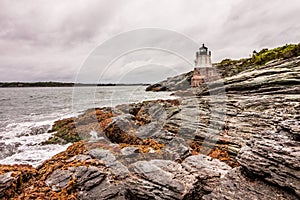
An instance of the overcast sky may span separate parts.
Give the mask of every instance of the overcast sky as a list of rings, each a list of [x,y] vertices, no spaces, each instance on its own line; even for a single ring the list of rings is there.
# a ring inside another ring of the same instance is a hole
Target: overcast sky
[[[174,31],[184,35],[196,41],[200,45],[204,42],[212,52],[212,59],[214,63],[226,58],[235,58],[247,57],[254,50],[259,50],[263,48],[270,48],[290,43],[300,43],[300,0],[266,0],[262,1],[240,0],[156,0],[105,0],[97,1],[91,0],[87,1],[65,0],[38,1],[28,0],[24,1],[0,0],[0,81],[75,81],[77,74],[99,45],[117,35],[130,30],[148,27],[160,28]],[[106,67],[98,60],[93,61],[93,67],[97,67],[96,76],[101,77],[98,82],[155,82],[168,76],[187,71],[193,68],[179,58],[169,53],[163,52],[158,53],[151,50],[139,52],[133,52],[114,61],[110,70],[102,77],[101,73]],[[107,46],[108,52],[114,51],[116,47]],[[162,40],[157,40],[156,43],[165,42],[162,36]],[[127,41],[119,45],[125,45],[131,41]],[[191,63],[194,55],[190,55]]]

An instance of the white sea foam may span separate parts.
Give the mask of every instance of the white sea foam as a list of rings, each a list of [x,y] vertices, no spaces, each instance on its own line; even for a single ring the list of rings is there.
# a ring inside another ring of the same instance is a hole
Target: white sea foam
[[[1,164],[29,164],[35,167],[36,167],[41,164],[46,160],[50,158],[56,154],[65,150],[71,144],[66,144],[68,145],[35,145],[33,146],[23,145],[17,150],[20,151],[16,153],[9,157],[4,158],[6,159],[1,160]]]
[[[7,145],[15,146],[15,154],[12,155],[0,160],[0,164],[29,164],[35,167],[42,163],[44,161],[50,158],[54,155],[60,152],[65,150],[69,145],[41,145],[41,143],[45,141],[55,133],[48,133],[48,131],[56,120],[71,116],[64,116],[66,117],[61,117],[54,120],[48,120],[36,122],[28,122],[12,123],[8,125],[5,129],[5,135],[0,139],[0,143]]]

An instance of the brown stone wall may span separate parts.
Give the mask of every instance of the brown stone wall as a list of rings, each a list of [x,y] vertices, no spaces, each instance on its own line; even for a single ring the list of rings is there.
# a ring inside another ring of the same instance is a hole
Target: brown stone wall
[[[191,86],[193,87],[197,87],[202,84],[206,82],[213,81],[218,79],[217,73],[215,69],[216,68],[210,67],[201,67],[199,68],[194,68],[194,73],[191,82]]]

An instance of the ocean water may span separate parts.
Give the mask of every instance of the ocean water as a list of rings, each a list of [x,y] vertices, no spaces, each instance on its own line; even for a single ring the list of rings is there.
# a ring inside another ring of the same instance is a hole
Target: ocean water
[[[115,106],[120,104],[138,102],[145,100],[164,99],[172,99],[169,92],[145,92],[145,86],[107,86],[103,87],[71,87],[27,88],[0,88],[0,164],[29,164],[35,166],[40,164],[54,155],[66,149],[69,145],[41,145],[40,143],[48,139],[54,133],[47,133],[54,121],[60,119],[77,115],[89,108],[108,106]]]

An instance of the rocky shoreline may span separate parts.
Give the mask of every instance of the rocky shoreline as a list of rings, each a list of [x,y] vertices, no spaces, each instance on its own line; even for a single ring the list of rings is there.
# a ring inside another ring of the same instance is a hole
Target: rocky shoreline
[[[53,137],[43,143],[48,144],[73,142],[67,150],[56,155],[36,168],[25,165],[0,165],[0,199],[196,199],[300,199],[300,193],[300,85],[300,57],[294,57],[283,60],[278,60],[202,86],[196,89],[186,89],[175,92],[179,99],[149,101],[126,105],[120,105],[113,108],[98,108],[88,110],[80,116],[56,121],[51,130]],[[183,84],[189,76],[182,76]],[[177,76],[176,83],[181,80]]]

